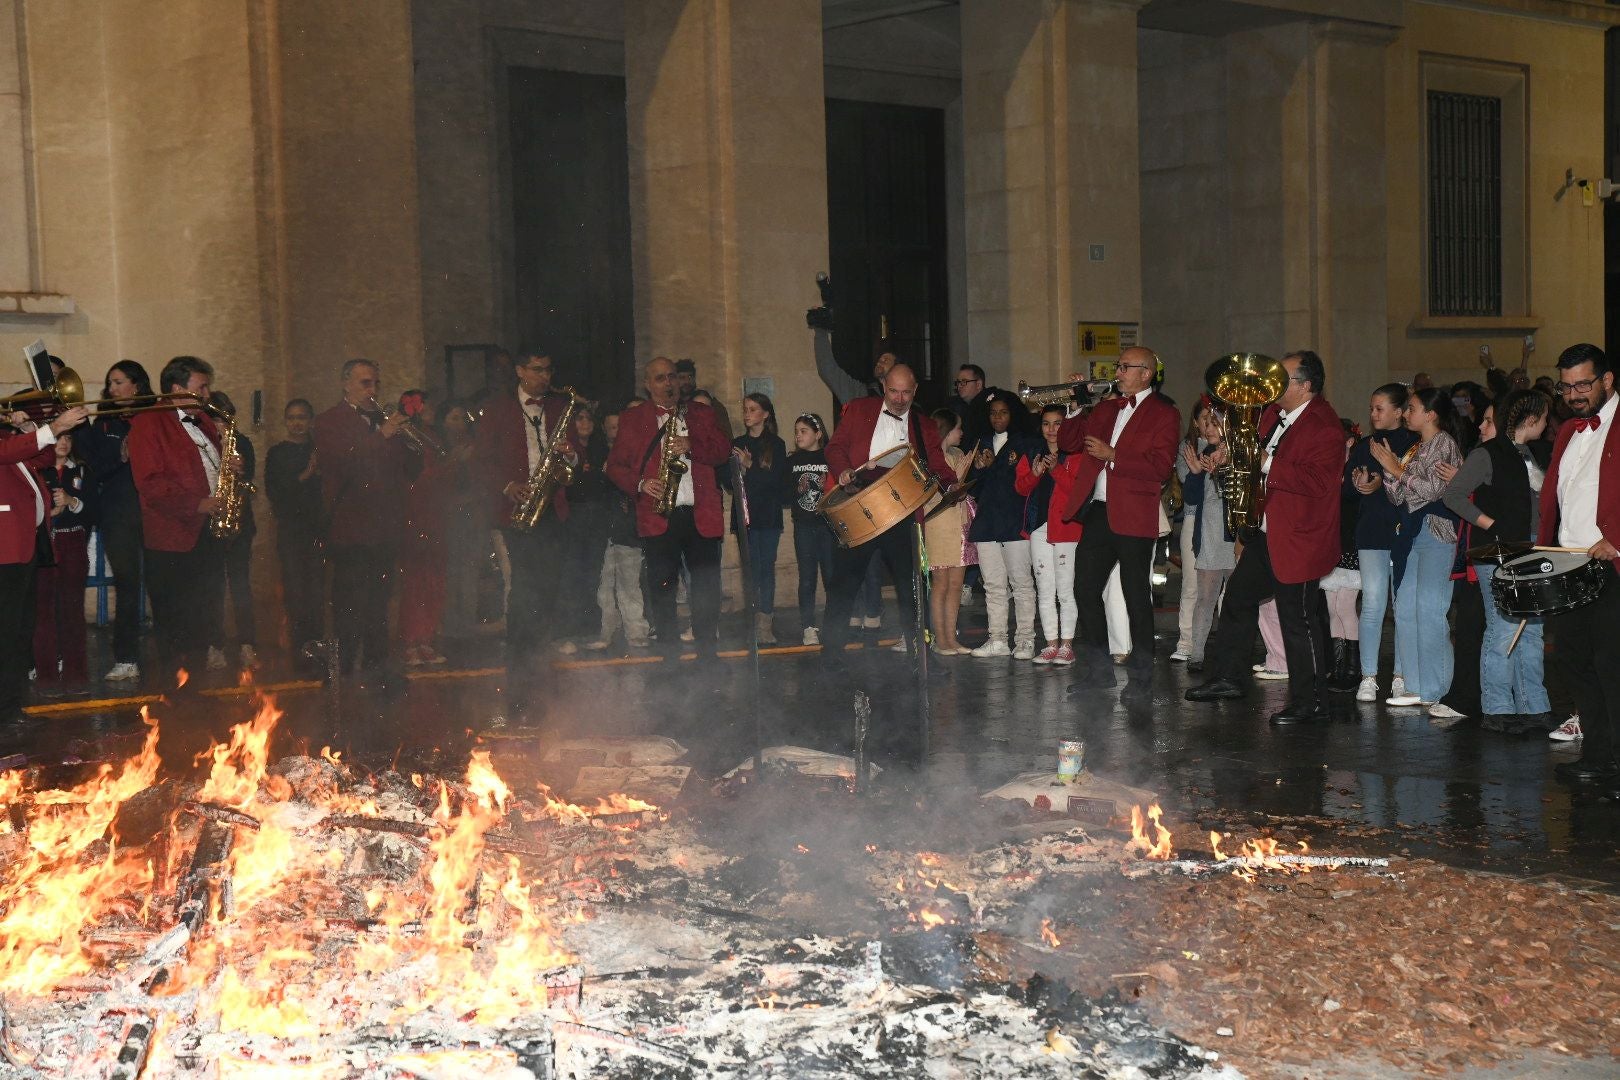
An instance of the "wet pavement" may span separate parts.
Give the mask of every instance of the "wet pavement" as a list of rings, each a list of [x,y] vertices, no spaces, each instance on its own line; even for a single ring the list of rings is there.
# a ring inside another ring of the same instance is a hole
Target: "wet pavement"
[[[385,763],[400,757],[457,770],[473,740],[490,736],[518,749],[541,729],[567,734],[663,734],[687,744],[699,776],[715,776],[752,754],[756,740],[854,752],[853,694],[862,689],[874,702],[870,756],[889,767],[885,782],[956,796],[988,790],[1020,772],[1053,767],[1059,739],[1085,739],[1089,769],[1158,792],[1183,848],[1209,828],[1262,827],[1272,817],[1304,818],[1323,844],[1342,852],[1413,854],[1489,871],[1620,887],[1620,805],[1567,788],[1553,779],[1553,767],[1579,749],[1481,731],[1471,723],[1442,729],[1417,710],[1391,710],[1341,695],[1332,724],[1274,730],[1265,718],[1282,705],[1287,683],[1257,683],[1245,701],[1198,705],[1183,702],[1181,692],[1199,677],[1163,659],[1158,663],[1150,700],[1125,705],[1118,690],[1098,690],[1076,703],[1064,700],[1070,674],[1007,659],[931,658],[927,694],[931,722],[921,738],[920,689],[906,658],[881,647],[894,631],[885,629],[835,669],[814,649],[782,648],[761,655],[757,683],[747,657],[675,663],[583,653],[556,666],[549,713],[538,726],[515,720],[502,729],[492,718],[513,716],[501,673],[487,668],[490,643],[472,643],[449,669],[415,675],[394,692],[345,687],[337,702],[315,682],[290,682],[274,656],[261,674],[285,711],[279,753],[331,744],[354,759]],[[125,700],[47,702],[38,724],[0,732],[0,755],[26,753],[34,763],[118,757],[136,742],[141,726],[129,690],[114,684],[92,687],[94,697],[125,695]],[[170,767],[187,769],[193,755],[252,713],[251,701],[218,672],[152,709],[163,722],[162,754]],[[1159,613],[1161,656],[1174,646],[1174,612]],[[964,615],[982,620],[982,604]]]

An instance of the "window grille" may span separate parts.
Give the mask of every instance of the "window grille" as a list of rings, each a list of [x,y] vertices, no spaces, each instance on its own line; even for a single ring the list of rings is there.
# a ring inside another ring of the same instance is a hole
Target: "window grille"
[[[1427,104],[1428,176],[1428,314],[1435,316],[1500,316],[1503,312],[1502,240],[1502,102],[1498,97],[1430,91]]]

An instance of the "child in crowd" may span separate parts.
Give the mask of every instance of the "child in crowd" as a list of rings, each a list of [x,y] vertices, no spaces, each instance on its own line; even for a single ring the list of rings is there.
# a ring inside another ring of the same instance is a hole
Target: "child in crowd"
[[[55,439],[53,464],[39,471],[47,495],[54,566],[39,566],[35,576],[36,599],[33,646],[36,685],[43,691],[83,684],[88,681],[84,603],[88,564],[88,529],[93,520],[88,472],[74,449],[74,436],[66,431]]]
[[[776,558],[783,528],[783,511],[790,499],[790,477],[785,444],[779,435],[772,399],[762,393],[746,394],[741,408],[745,432],[732,440],[734,462],[744,470],[744,491],[747,502],[746,538],[754,593],[757,639],[760,644],[777,644],[772,621],[775,594]],[[734,506],[733,532],[743,531],[742,508]]]
[[[962,596],[962,586],[967,567],[977,563],[976,546],[967,541],[968,528],[973,518],[974,504],[971,498],[965,498],[954,506],[936,514],[924,523],[924,538],[931,572],[930,609],[934,653],[944,656],[961,655],[971,652],[957,641],[957,625]],[[963,430],[960,416],[951,409],[940,409],[931,414],[940,434],[942,449],[959,480],[965,475],[971,460],[959,449]]]
[[[971,654],[977,657],[1000,657],[1010,655],[1019,660],[1034,659],[1035,601],[1029,542],[1023,534],[1024,500],[1015,487],[1018,461],[1041,448],[1012,429],[1014,410],[1024,408],[1012,395],[997,393],[988,404],[989,430],[973,449],[970,475],[977,478],[977,511],[968,536],[975,543],[985,587],[989,638]],[[1016,618],[1012,649],[1008,644],[1008,595],[1012,596]]]
[[[798,575],[798,605],[803,645],[818,645],[820,641],[815,602],[818,572],[824,592],[829,588],[834,539],[830,529],[815,511],[824,488],[827,469],[825,450],[827,435],[823,420],[815,413],[803,413],[794,422],[794,450],[787,458],[793,500],[791,510]]]
[[[586,645],[587,650],[605,650],[622,625],[629,647],[646,648],[649,644],[649,628],[644,612],[642,581],[642,549],[637,532],[632,500],[621,492],[614,491],[606,502],[606,545],[597,592],[597,603],[601,611],[601,628],[598,637]],[[608,450],[617,441],[620,416],[617,412],[602,417],[601,429]]]
[[[1026,497],[1024,524],[1029,543],[1045,649],[1033,657],[1034,664],[1068,666],[1075,660],[1072,644],[1077,618],[1074,585],[1075,550],[1082,531],[1078,522],[1061,521],[1060,509],[1067,505],[1081,459],[1078,455],[1065,455],[1058,450],[1058,434],[1067,414],[1063,405],[1048,405],[1040,413],[1040,431],[1045,444],[1044,452],[1022,458],[1016,465],[1016,489]]]
[[[1236,563],[1234,537],[1226,523],[1226,500],[1217,472],[1226,461],[1221,416],[1213,401],[1205,394],[1194,410],[1198,443],[1182,445],[1183,494],[1185,510],[1183,529],[1191,533],[1193,557],[1191,564],[1183,563],[1183,574],[1195,574],[1198,586],[1187,654],[1190,672],[1202,671],[1205,647],[1223,591]]]

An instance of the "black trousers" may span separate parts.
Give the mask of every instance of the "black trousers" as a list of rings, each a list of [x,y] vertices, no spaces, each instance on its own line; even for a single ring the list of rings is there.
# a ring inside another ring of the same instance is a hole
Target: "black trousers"
[[[33,606],[31,592],[35,566],[30,563],[0,564],[0,721],[7,719],[24,704],[28,687],[28,673],[33,664],[32,629]]]
[[[243,532],[223,545],[223,563],[226,590],[229,594],[236,645],[256,645],[255,612],[251,582],[251,564],[254,539],[254,532]],[[223,646],[224,642],[222,609],[219,636],[212,644]]]
[[[155,634],[164,681],[170,678],[182,667],[194,672],[201,671],[223,604],[223,568],[221,544],[210,536],[205,526],[191,551],[180,552],[145,550],[145,582],[152,609]]]
[[[662,535],[644,537],[642,541],[646,572],[650,619],[659,639],[659,647],[666,651],[679,650],[679,633],[676,620],[676,592],[683,560],[690,575],[689,600],[695,642],[699,656],[713,653],[717,643],[720,599],[721,539],[701,537],[696,527],[693,507],[677,507],[670,515],[667,529]]]
[[[563,616],[557,605],[564,594],[563,536],[562,525],[553,515],[547,515],[531,530],[503,530],[510,568],[510,583],[506,612],[506,639],[508,678],[514,682],[522,682],[546,670],[546,659],[540,655],[542,648],[556,636],[556,628]]]
[[[1075,588],[1080,642],[1095,656],[1107,653],[1107,626],[1103,594],[1116,562],[1120,569],[1121,586],[1130,628],[1132,647],[1128,664],[1131,672],[1151,671],[1154,648],[1151,572],[1157,539],[1117,535],[1108,524],[1106,503],[1093,500],[1082,513],[1083,534],[1076,550]]]
[[[277,552],[280,568],[283,602],[289,630],[289,646],[296,657],[306,643],[324,639],[326,570],[319,539],[316,535],[301,533],[289,528],[283,523],[278,523]]]
[[[332,569],[331,597],[334,629],[338,643],[340,660],[345,671],[374,670],[382,667],[388,659],[388,609],[392,587],[397,576],[396,550],[392,544],[332,545],[326,550]]]
[[[832,553],[832,567],[822,628],[822,638],[828,655],[838,655],[851,637],[848,622],[875,556],[884,563],[894,583],[900,612],[900,624],[905,641],[912,642],[915,637],[915,592],[913,587],[915,524],[908,518],[896,524],[867,543],[851,549],[835,546]]]
[[[1611,581],[1600,593],[1596,601],[1566,613],[1550,617],[1547,623],[1553,639],[1553,662],[1578,706],[1583,736],[1581,762],[1609,768],[1617,764],[1620,735],[1620,586]]]
[[[115,663],[139,663],[139,654],[143,583],[142,576],[143,541],[139,505],[132,495],[113,506],[103,506],[99,534],[107,564],[113,576],[117,600],[114,613],[113,658]]]
[[[1242,683],[1248,675],[1258,627],[1258,608],[1275,596],[1289,671],[1290,704],[1307,705],[1325,694],[1329,629],[1326,601],[1317,580],[1293,584],[1278,583],[1273,575],[1266,534],[1260,533],[1246,544],[1227,584],[1220,618],[1206,648],[1206,666],[1210,677]]]

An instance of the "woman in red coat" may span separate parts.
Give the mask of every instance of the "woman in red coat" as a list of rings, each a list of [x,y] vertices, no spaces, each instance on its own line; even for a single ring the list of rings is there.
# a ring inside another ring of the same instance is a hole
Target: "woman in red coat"
[[[1083,529],[1078,521],[1062,521],[1061,510],[1068,505],[1082,455],[1063,453],[1058,446],[1059,432],[1067,416],[1063,405],[1049,405],[1040,412],[1040,428],[1047,452],[1036,456],[1026,456],[1017,463],[1015,485],[1018,493],[1027,497],[1024,535],[1029,538],[1040,620],[1046,647],[1032,659],[1038,665],[1070,666],[1074,661],[1073,639],[1078,615],[1074,585],[1075,553]]]

